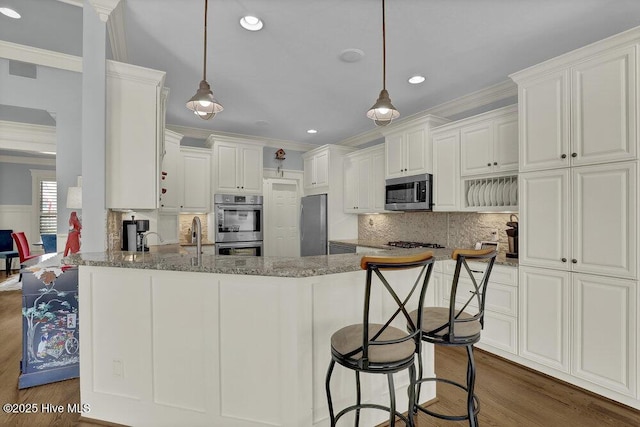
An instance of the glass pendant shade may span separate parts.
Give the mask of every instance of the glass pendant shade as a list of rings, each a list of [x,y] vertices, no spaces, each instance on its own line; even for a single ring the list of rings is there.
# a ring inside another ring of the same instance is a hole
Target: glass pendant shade
[[[209,85],[206,80],[202,80],[196,93],[186,104],[186,107],[199,117],[206,120],[213,118],[219,112],[223,111],[223,106],[216,101],[211,90]]]
[[[389,95],[386,89],[383,89],[380,94],[376,102],[367,113],[367,117],[373,120],[377,126],[386,126],[394,119],[399,118],[399,113],[390,101]]]

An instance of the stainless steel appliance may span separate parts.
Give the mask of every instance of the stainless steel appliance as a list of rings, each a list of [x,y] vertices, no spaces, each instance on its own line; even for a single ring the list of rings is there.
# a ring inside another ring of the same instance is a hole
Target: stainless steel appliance
[[[148,251],[148,247],[143,244],[144,233],[149,230],[149,220],[135,220],[135,216],[131,216],[131,220],[123,220],[121,240],[123,251]]]
[[[508,237],[508,244],[509,248],[507,254],[506,252],[506,257],[511,258],[518,258],[518,218],[514,213],[510,217],[510,221],[505,224],[510,228],[506,228],[506,233]],[[515,216],[515,221],[513,220]]]
[[[319,194],[321,195],[306,196],[301,199],[300,230],[300,256],[327,255],[327,250],[328,229],[327,222],[327,194]]]
[[[430,173],[412,176],[389,179],[386,180],[385,205],[385,210],[400,210],[404,211],[415,210],[430,211],[432,208],[432,185],[433,177]]]
[[[241,195],[215,194],[214,200],[216,254],[224,255],[247,255],[262,256],[263,226],[263,196],[251,195]]]
[[[217,242],[215,246],[217,255],[225,255],[248,256],[262,256],[263,250],[263,241],[254,241],[252,242],[240,242],[218,243]]]

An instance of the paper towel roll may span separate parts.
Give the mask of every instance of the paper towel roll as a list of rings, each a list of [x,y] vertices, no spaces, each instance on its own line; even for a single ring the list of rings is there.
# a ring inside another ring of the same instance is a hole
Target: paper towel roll
[[[127,224],[127,250],[130,251],[136,251],[137,249],[137,228],[136,224]]]

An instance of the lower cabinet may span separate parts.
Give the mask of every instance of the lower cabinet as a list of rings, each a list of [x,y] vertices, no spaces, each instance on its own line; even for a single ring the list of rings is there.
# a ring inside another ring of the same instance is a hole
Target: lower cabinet
[[[638,396],[637,385],[638,281],[587,274],[575,273],[532,267],[520,267],[519,277],[520,285],[520,337],[519,356],[570,375],[561,378],[600,393],[600,387],[634,398]],[[587,381],[579,383],[575,379]],[[590,382],[595,388],[588,387]]]

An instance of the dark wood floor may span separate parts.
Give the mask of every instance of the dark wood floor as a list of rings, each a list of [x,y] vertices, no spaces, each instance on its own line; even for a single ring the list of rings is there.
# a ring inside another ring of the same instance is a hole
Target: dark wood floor
[[[477,371],[477,394],[481,402],[479,421],[480,426],[519,426],[566,427],[640,426],[640,412],[594,395],[506,361],[481,351],[476,351]],[[17,391],[17,383],[21,353],[21,291],[0,292],[0,403],[17,403],[65,405],[79,402],[79,380],[69,380]],[[99,425],[79,421],[79,415],[65,412],[60,414],[7,414],[0,411],[0,426],[71,426],[87,427]],[[465,350],[437,348],[436,353],[436,369],[439,375],[463,381],[466,356]],[[434,407],[441,411],[457,412],[463,403],[463,394],[447,389],[438,389],[439,401]],[[467,425],[463,422],[446,422],[419,413],[417,427]],[[5,279],[5,272],[0,272],[0,281]]]

